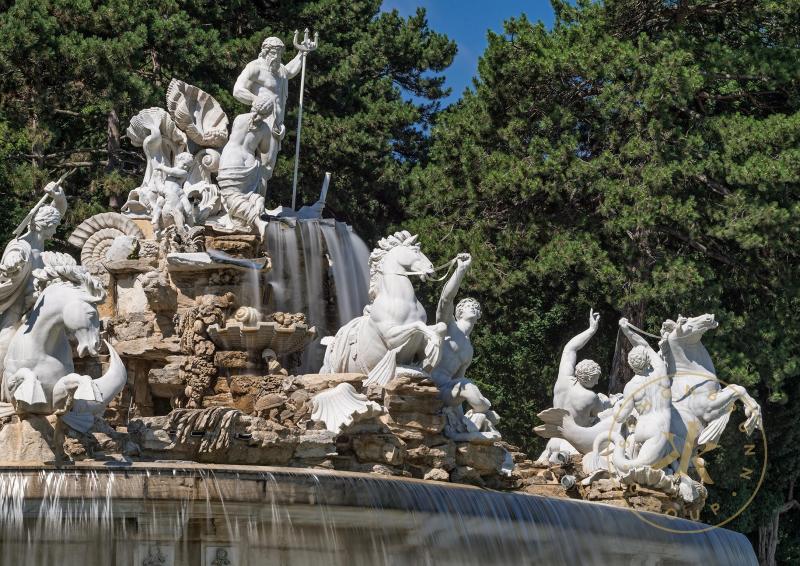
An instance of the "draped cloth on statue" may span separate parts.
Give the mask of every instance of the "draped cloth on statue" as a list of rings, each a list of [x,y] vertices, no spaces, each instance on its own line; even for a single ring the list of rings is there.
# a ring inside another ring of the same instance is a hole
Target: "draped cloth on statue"
[[[252,226],[255,220],[264,213],[264,196],[261,192],[262,186],[261,163],[256,163],[251,166],[236,166],[221,168],[217,175],[217,181],[222,193],[229,217],[233,220],[240,222],[246,226]]]

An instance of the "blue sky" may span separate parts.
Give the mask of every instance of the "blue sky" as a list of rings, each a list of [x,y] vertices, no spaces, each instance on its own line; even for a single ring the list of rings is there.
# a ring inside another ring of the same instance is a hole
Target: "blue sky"
[[[487,30],[502,31],[502,24],[505,19],[525,13],[531,21],[542,20],[549,28],[553,22],[553,12],[549,0],[383,0],[382,10],[386,11],[397,9],[402,16],[412,15],[419,6],[426,9],[429,26],[432,30],[444,33],[458,44],[458,53],[453,63],[445,72],[447,84],[452,90],[451,95],[444,103],[446,105],[458,100],[465,88],[472,85],[472,77],[476,75],[478,60],[487,45],[486,36]]]

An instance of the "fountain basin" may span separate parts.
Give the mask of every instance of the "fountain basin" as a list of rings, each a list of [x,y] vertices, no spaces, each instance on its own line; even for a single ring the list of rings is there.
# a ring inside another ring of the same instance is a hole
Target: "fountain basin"
[[[221,554],[236,565],[335,564],[349,565],[404,564],[631,564],[757,564],[753,551],[745,536],[721,528],[690,534],[699,524],[649,513],[646,518],[661,529],[645,522],[635,511],[571,500],[497,492],[443,483],[322,470],[197,464],[175,461],[124,465],[78,464],[69,469],[11,466],[0,468],[0,558],[3,564],[115,564],[212,565]]]
[[[255,326],[248,326],[235,322],[228,322],[223,328],[216,324],[210,325],[207,331],[213,342],[219,347],[225,350],[252,351],[262,351],[267,348],[271,349],[279,356],[300,351],[316,337],[316,329],[300,323],[284,326],[276,322],[265,322],[261,321]]]

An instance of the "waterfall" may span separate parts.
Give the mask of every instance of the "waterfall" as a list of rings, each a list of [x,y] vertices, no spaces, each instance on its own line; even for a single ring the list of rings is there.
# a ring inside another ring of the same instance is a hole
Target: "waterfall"
[[[217,551],[232,564],[307,566],[331,565],[370,566],[409,564],[480,566],[508,564],[546,564],[554,566],[660,565],[755,566],[758,562],[745,536],[719,527],[697,532],[704,525],[666,516],[562,498],[503,493],[455,485],[316,470],[200,465],[183,462],[135,463],[120,470],[111,466],[82,464],[71,470],[4,469],[0,474],[0,564],[39,566],[55,564],[106,566],[110,564],[181,566],[211,564]]]
[[[317,328],[317,339],[307,346],[302,355],[297,373],[312,373],[319,370],[325,352],[319,341],[322,337],[334,334],[343,324],[360,315],[367,302],[369,248],[347,224],[330,219],[299,220],[290,219],[281,221],[271,221],[267,229],[267,248],[272,260],[272,268],[266,278],[270,288],[270,306],[275,311],[306,313],[309,324]]]

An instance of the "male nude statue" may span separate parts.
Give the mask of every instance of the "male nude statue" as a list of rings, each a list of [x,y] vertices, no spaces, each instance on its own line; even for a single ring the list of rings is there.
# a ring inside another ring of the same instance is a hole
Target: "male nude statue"
[[[561,358],[558,377],[554,387],[553,408],[564,409],[579,427],[590,427],[596,423],[598,414],[610,406],[608,398],[591,390],[597,383],[601,374],[600,366],[592,360],[582,360],[576,364],[577,352],[585,346],[598,329],[600,315],[590,309],[589,328],[571,339],[564,348]],[[556,462],[560,453],[577,454],[578,450],[563,438],[551,438],[543,452],[539,457],[540,462]]]
[[[456,269],[444,287],[437,307],[436,322],[447,324],[447,330],[442,349],[440,360],[431,373],[431,378],[440,389],[440,396],[447,408],[445,413],[448,418],[446,434],[455,439],[465,439],[471,436],[481,436],[500,437],[494,426],[499,420],[497,414],[490,410],[491,404],[474,383],[465,377],[466,372],[473,360],[474,350],[469,336],[481,314],[480,304],[473,298],[464,298],[456,304],[455,299],[462,281],[472,262],[472,257],[467,253],[459,253],[456,259]],[[462,405],[465,401],[470,407],[465,415]]]
[[[624,423],[635,410],[638,415],[634,435],[634,459],[627,459],[622,452],[621,446],[615,452],[613,462],[618,471],[626,471],[634,467],[647,466],[666,467],[672,463],[670,437],[672,406],[671,379],[668,374],[667,365],[658,353],[649,345],[645,339],[631,329],[626,317],[619,320],[619,327],[633,346],[628,356],[628,362],[635,375],[625,386],[623,394],[624,398],[615,414],[615,418],[618,423]],[[623,442],[619,435],[611,435],[620,446]]]
[[[285,111],[288,94],[288,80],[294,77],[300,72],[305,51],[300,51],[286,66],[280,62],[285,49],[283,42],[278,37],[268,37],[263,41],[261,51],[258,58],[248,63],[238,78],[233,89],[233,96],[252,109],[258,100],[269,99],[273,101],[272,111],[265,119],[270,134],[261,147],[262,178],[264,183],[271,178],[281,142],[286,132],[284,124]]]

